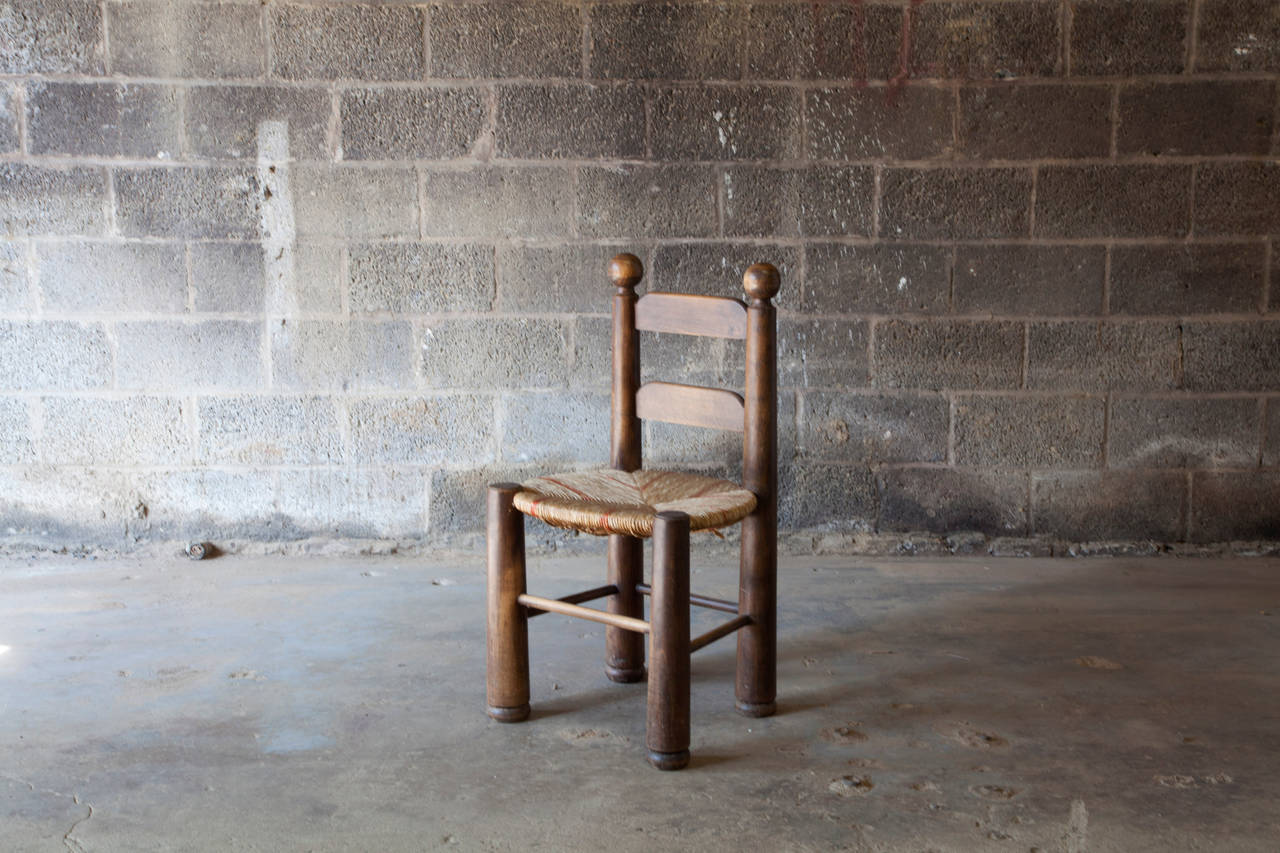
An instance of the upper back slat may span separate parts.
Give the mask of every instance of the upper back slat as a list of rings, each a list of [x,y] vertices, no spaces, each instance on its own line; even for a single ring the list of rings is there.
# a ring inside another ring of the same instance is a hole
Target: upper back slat
[[[635,309],[635,329],[646,331],[741,339],[745,339],[747,326],[747,309],[744,302],[732,298],[659,292],[651,292],[639,297]]]

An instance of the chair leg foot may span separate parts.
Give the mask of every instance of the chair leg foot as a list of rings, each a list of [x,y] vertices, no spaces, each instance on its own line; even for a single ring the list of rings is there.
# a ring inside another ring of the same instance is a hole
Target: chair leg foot
[[[735,702],[735,707],[738,712],[744,716],[754,718],[769,717],[776,713],[776,702],[772,701],[759,703],[746,702],[739,700]]]
[[[648,761],[657,769],[666,771],[683,769],[689,764],[691,753],[686,749],[676,752],[659,752],[652,750],[647,751]]]
[[[512,707],[505,707],[487,706],[487,715],[496,721],[504,723],[516,723],[526,721],[530,715],[531,711],[530,705],[527,703],[520,706]]]
[[[609,680],[616,683],[636,683],[644,680],[646,676],[646,670],[643,666],[639,668],[620,668],[606,665],[605,672]]]

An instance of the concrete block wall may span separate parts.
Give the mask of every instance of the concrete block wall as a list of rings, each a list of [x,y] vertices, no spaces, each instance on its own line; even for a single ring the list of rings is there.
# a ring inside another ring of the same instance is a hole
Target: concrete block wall
[[[603,462],[607,452],[608,256],[624,248],[642,256],[651,288],[736,294],[745,264],[770,259],[781,267],[782,519],[791,547],[873,548],[976,541],[1001,553],[1042,552],[1080,543],[1280,541],[1280,301],[1275,244],[1280,231],[1280,5],[1274,0],[866,0],[859,2],[204,3],[157,0],[0,0],[0,542],[122,547],[194,537],[232,544],[378,540],[432,546],[476,541],[484,482]],[[718,340],[645,338],[645,375],[707,384],[741,382],[741,347]],[[736,473],[736,438],[654,423],[645,434],[650,460]]]

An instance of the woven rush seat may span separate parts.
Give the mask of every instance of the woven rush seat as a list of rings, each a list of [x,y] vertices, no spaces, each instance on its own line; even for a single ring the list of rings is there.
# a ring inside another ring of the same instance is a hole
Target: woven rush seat
[[[514,496],[514,505],[519,511],[551,525],[601,536],[615,534],[646,538],[652,537],[655,516],[662,511],[681,511],[689,516],[691,530],[713,529],[738,522],[754,511],[757,501],[752,492],[733,482],[684,472],[642,469],[630,473],[609,468],[532,478],[521,485],[523,490]]]

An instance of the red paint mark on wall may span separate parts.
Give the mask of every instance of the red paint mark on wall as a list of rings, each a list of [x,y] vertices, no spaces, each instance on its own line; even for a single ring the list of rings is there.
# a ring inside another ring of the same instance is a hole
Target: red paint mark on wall
[[[912,0],[904,12],[898,60],[898,72],[889,82],[886,92],[886,102],[890,104],[895,102],[902,88],[910,77],[911,69],[911,52],[913,19],[916,14],[916,9],[924,0]]]

